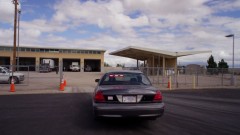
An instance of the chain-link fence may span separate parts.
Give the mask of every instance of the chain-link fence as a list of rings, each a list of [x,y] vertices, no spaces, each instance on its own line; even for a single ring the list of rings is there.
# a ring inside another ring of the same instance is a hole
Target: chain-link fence
[[[216,69],[196,68],[182,68],[184,67],[178,68],[175,72],[174,68],[165,68],[165,69],[158,67],[146,67],[134,68],[130,67],[132,68],[122,68],[125,70],[139,70],[143,72],[144,74],[148,76],[153,85],[157,86],[161,88],[204,88],[225,87],[240,87],[240,69],[238,68],[230,69],[232,68],[226,69],[222,69],[214,68]]]
[[[59,87],[59,80],[61,80],[62,76],[61,68],[58,67],[60,66],[56,66],[52,68],[50,68],[46,66],[41,65],[37,66],[31,65],[18,66],[4,65],[0,65],[0,89],[8,89],[9,85],[13,80],[16,86],[16,89],[35,90],[43,90],[58,89]]]

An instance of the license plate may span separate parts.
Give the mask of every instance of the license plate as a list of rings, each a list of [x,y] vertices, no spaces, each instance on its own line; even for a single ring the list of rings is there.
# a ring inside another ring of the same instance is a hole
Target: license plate
[[[136,96],[123,96],[123,102],[126,103],[135,103],[136,101]]]

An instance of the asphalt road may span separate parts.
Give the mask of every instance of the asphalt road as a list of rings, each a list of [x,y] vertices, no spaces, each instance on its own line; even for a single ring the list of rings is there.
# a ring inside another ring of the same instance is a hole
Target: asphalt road
[[[108,119],[98,122],[94,121],[91,112],[91,93],[66,94],[53,94],[31,95],[16,95],[0,96],[0,135],[109,135],[155,135],[159,134],[166,135],[218,135],[225,135],[227,134],[240,135],[240,90],[229,90],[187,90],[165,91],[163,92],[166,105],[166,110],[164,116],[154,121],[150,120],[128,119]]]

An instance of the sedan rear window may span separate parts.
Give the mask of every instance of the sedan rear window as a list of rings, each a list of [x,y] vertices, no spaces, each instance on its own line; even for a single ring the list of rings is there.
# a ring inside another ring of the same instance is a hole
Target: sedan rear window
[[[144,75],[140,73],[108,73],[104,75],[100,83],[100,85],[151,85],[151,84],[148,78]]]

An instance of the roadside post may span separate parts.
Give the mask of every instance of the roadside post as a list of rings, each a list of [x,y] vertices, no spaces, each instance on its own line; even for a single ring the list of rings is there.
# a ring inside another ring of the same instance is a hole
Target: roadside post
[[[196,75],[197,73],[196,80],[196,85],[198,88],[198,84],[199,80],[198,79],[199,75],[197,71]]]
[[[59,66],[59,73],[60,77],[59,75],[60,82],[59,85],[61,85],[63,77],[63,72],[62,68],[63,70],[62,66],[63,68],[62,63],[63,65],[62,61],[60,61]]]
[[[176,75],[175,73],[175,76],[176,88],[178,88],[178,82],[179,72],[178,70]]]
[[[169,90],[173,89],[172,88],[171,83],[171,76],[169,74],[168,86]]]
[[[195,75],[193,75],[193,88],[194,90],[196,86],[195,83]]]
[[[158,86],[160,84],[159,75],[159,67],[157,67],[157,74],[158,82]]]
[[[222,72],[221,75],[221,84],[223,87],[223,67],[221,71]]]

